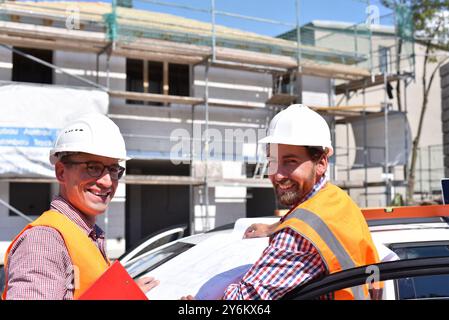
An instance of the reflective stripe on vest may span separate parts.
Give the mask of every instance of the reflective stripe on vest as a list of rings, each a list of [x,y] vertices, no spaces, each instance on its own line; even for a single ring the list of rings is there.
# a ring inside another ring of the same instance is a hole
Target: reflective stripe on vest
[[[75,282],[74,299],[76,299],[88,288],[106,271],[110,264],[109,260],[105,258],[98,248],[81,228],[75,223],[67,217],[59,212],[50,210],[45,212],[38,218],[34,221],[26,226],[16,237],[11,243],[5,255],[4,263],[5,267],[5,286],[2,298],[6,300],[7,292],[8,275],[7,268],[9,267],[8,262],[9,253],[15,242],[26,230],[36,226],[43,226],[50,227],[56,230],[61,234],[69,254],[74,270],[74,278]]]
[[[288,216],[284,222],[286,222],[291,219],[297,219],[302,221],[306,223],[317,232],[317,233],[326,243],[335,256],[338,261],[340,265],[343,269],[349,269],[357,267],[351,258],[342,245],[335,236],[329,228],[323,221],[319,216],[307,210],[300,208],[298,208],[291,212]],[[355,299],[360,300],[366,300],[363,290],[360,286],[356,286],[351,288]],[[318,251],[321,249],[314,244]]]
[[[290,227],[311,242],[318,251],[330,274],[343,270],[378,263],[379,259],[376,248],[372,240],[368,226],[359,208],[345,192],[331,183],[327,183],[324,187],[313,196],[290,211],[283,222],[277,227],[275,231]],[[351,288],[347,288],[335,291],[335,299],[362,299],[369,297],[368,284]]]

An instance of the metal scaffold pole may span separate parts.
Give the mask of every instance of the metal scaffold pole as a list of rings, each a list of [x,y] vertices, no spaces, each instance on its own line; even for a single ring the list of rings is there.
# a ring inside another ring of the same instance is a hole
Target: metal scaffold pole
[[[386,204],[384,205],[389,205],[391,201],[391,183],[389,163],[389,137],[388,118],[388,114],[387,91],[386,93],[387,87],[387,74],[388,73],[384,72],[384,127],[385,133],[384,131],[385,137],[385,154],[384,175],[386,190],[385,189],[386,200]]]
[[[100,55],[98,54],[96,54],[96,84],[99,84],[99,67]]]
[[[111,56],[108,52],[106,60],[106,86],[108,89],[109,91],[110,87],[110,58]]]
[[[369,44],[369,67],[372,79],[373,77],[374,79],[373,64],[373,51],[372,34],[371,23],[370,21],[366,21],[368,22],[368,26]],[[371,5],[371,1],[369,0],[367,0],[367,6],[370,7]]]
[[[208,59],[206,63],[205,72],[205,121],[204,140],[205,138],[204,145],[204,196],[205,220],[204,227],[207,231],[209,228],[209,194],[208,171],[209,149],[209,100],[208,102],[209,94],[209,86],[208,82],[210,63],[210,59]]]
[[[301,56],[301,47],[300,49],[301,44],[301,40],[300,21],[300,0],[295,0],[296,14],[296,27],[297,47],[297,57],[298,73],[300,73],[302,72],[301,61],[302,57]]]
[[[190,153],[190,177],[194,178],[194,170],[193,170],[195,147],[194,149],[195,139],[194,129],[195,111],[195,105],[191,104],[191,126],[189,151]],[[195,191],[198,189],[191,184],[189,184],[189,224],[190,234],[194,234],[195,230]],[[189,75],[190,79],[190,83],[193,83],[193,66],[190,66],[190,70]],[[194,96],[195,94],[194,90],[194,86],[190,86],[190,96]]]
[[[405,133],[405,137],[404,141],[405,145],[405,164],[403,168],[403,174],[405,185],[408,185],[408,168],[407,164],[409,160],[409,142],[407,136],[408,138],[408,127],[406,124],[404,127]],[[407,117],[407,91],[409,82],[407,77],[404,81],[404,95],[403,93],[404,99],[404,112],[406,117]],[[407,199],[406,195],[404,199]],[[407,121],[407,118],[404,119]]]
[[[349,124],[347,121],[345,125],[346,131],[346,148],[347,148],[345,153],[346,161],[346,179],[347,181],[351,181],[350,159],[350,148],[349,150],[350,142]],[[348,90],[346,90],[345,97],[346,101],[346,105],[350,104],[349,103],[349,99],[350,99]],[[348,195],[351,196],[351,188],[348,188]]]
[[[215,0],[211,0],[211,16],[212,34],[212,62],[215,62],[216,60],[216,38],[215,21],[216,15],[215,4]]]
[[[334,105],[335,107],[335,80],[331,78],[329,85],[329,106],[333,107]],[[334,116],[332,116],[332,121],[331,119],[330,127],[331,141],[334,141],[333,142],[335,149],[337,145],[336,136],[336,120]],[[331,180],[336,180],[337,176],[337,167],[336,169],[337,161],[337,153],[336,150],[333,156],[333,164],[331,168],[330,175]]]
[[[365,202],[365,207],[368,207],[368,158],[367,137],[367,118],[366,109],[363,109],[363,139],[364,143],[363,147],[364,165],[364,182]],[[363,88],[363,103],[365,106],[366,102],[366,95],[365,88]]]

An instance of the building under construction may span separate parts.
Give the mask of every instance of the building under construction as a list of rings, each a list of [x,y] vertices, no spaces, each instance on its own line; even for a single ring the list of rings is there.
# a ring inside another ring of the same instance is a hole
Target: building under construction
[[[404,85],[403,96],[415,76],[415,55],[410,16],[404,8],[399,8],[386,18],[390,28],[364,22],[357,25],[319,21],[304,24],[264,19],[216,10],[215,1],[205,2],[206,8],[178,7],[210,16],[210,23],[138,8],[140,2],[163,6],[177,6],[173,3],[147,0],[108,3],[76,2],[40,2],[0,1],[0,93],[3,114],[0,120],[0,229],[1,241],[8,241],[34,216],[45,210],[58,189],[48,158],[48,151],[61,127],[80,113],[92,111],[105,113],[119,126],[125,138],[130,161],[115,198],[100,224],[106,231],[112,256],[118,255],[147,235],[174,225],[185,225],[187,233],[199,232],[232,222],[241,217],[272,215],[278,207],[270,183],[265,174],[266,160],[256,141],[264,135],[268,122],[279,110],[293,103],[304,103],[322,113],[330,124],[337,151],[331,162],[329,177],[338,185],[352,193],[361,206],[389,204],[394,195],[405,183],[402,173],[409,157],[411,134],[407,118],[407,101],[399,111],[390,98],[393,85],[401,80]],[[281,25],[287,30],[273,37],[222,26],[215,21],[221,16]],[[371,88],[381,88],[383,95],[369,95]],[[299,0],[291,2],[299,17]]]

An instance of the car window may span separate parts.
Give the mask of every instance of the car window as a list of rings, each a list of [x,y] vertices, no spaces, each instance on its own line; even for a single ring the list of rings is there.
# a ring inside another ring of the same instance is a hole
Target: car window
[[[443,298],[449,297],[449,275],[447,274],[440,275],[424,276],[403,278],[395,280],[396,295],[398,299],[420,299]],[[413,259],[437,257],[445,257],[449,256],[449,244],[445,243],[425,245],[427,243],[419,243],[417,244],[408,244],[392,245],[391,249],[399,256],[401,260],[408,259]]]
[[[195,245],[188,243],[181,242],[177,242],[170,245],[163,247],[158,250],[153,251],[138,257],[132,260],[125,264],[125,268],[128,272],[132,278],[139,277],[150,271],[154,269],[163,263],[171,259],[193,247]]]
[[[431,257],[440,257],[449,256],[449,245],[437,245],[421,246],[423,245],[414,246],[398,247],[392,246],[392,250],[398,255],[401,260],[408,259],[426,258]]]
[[[449,256],[435,257],[383,262],[368,266],[362,266],[330,274],[314,281],[311,281],[294,289],[282,298],[287,299],[307,300],[314,299],[326,294],[349,287],[357,286],[361,284],[368,284],[380,280],[384,283],[383,290],[373,290],[374,296],[385,300],[406,299],[449,299]],[[405,248],[402,244],[400,248]]]
[[[384,289],[378,292],[376,298],[371,295],[371,299],[379,300],[401,299],[399,300],[418,299],[449,299],[449,274],[444,274],[442,275],[433,275],[427,276],[407,277],[399,278],[392,281],[383,281],[384,285]]]
[[[445,298],[449,299],[449,275],[445,274],[443,275],[421,276],[417,277],[403,278],[396,280],[397,295],[398,299],[426,299]]]

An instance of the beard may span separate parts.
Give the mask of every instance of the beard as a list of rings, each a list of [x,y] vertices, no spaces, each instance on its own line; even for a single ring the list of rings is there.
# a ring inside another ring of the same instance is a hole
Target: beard
[[[276,184],[275,188],[277,197],[279,202],[283,205],[286,206],[291,207],[298,203],[302,198],[302,193],[299,189],[299,185],[295,182],[291,180],[285,180],[280,183]],[[282,190],[279,185],[284,185],[287,184],[291,184],[290,188],[286,190]]]

